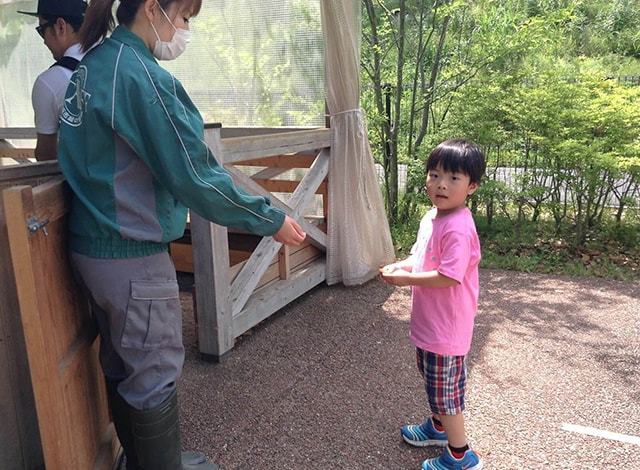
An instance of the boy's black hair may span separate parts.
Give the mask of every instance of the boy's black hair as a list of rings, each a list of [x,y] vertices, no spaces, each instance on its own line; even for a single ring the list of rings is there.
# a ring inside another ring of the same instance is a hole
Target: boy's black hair
[[[486,166],[484,154],[476,144],[470,141],[462,139],[451,139],[440,143],[430,154],[426,163],[426,168],[427,172],[435,169],[440,165],[444,171],[451,172],[457,172],[465,174],[470,177],[470,183],[480,183],[480,179],[484,174]]]

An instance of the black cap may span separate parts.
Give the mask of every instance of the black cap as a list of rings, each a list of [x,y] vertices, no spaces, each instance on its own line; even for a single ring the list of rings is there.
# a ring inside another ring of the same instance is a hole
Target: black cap
[[[20,13],[32,16],[44,16],[70,18],[82,20],[88,4],[82,0],[38,0],[37,12],[33,12],[17,11]]]

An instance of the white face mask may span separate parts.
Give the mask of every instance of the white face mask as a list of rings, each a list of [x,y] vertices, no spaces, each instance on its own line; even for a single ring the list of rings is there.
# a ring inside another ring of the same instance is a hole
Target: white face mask
[[[174,35],[170,41],[161,41],[158,33],[152,22],[150,22],[157,39],[154,46],[153,53],[154,57],[160,60],[173,60],[182,54],[185,50],[187,45],[191,39],[191,31],[184,29],[175,27],[161,6],[158,3],[158,6],[171,26],[174,28]]]

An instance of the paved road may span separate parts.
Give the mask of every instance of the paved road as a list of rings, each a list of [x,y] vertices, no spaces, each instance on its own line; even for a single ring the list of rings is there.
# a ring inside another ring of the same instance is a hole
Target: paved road
[[[413,449],[400,441],[399,426],[407,421],[420,421],[426,410],[423,388],[414,364],[414,351],[408,340],[410,295],[407,289],[394,289],[376,280],[356,288],[320,286],[240,338],[229,359],[221,364],[209,364],[198,360],[189,294],[183,294],[187,359],[180,389],[184,447],[197,447],[228,469],[418,469],[423,459],[437,454],[435,449]],[[481,272],[481,302],[472,352],[466,416],[470,438],[490,469],[640,469],[640,285],[628,283],[486,270]],[[590,436],[604,431],[618,433],[608,437]],[[612,438],[633,440],[637,443],[625,443]]]

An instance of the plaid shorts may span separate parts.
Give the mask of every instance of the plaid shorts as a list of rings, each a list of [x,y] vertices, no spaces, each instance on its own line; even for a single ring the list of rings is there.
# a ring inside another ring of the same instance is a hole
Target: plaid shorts
[[[464,400],[467,370],[466,356],[445,356],[426,351],[416,347],[417,366],[424,380],[430,409],[434,414],[443,415],[458,415],[464,410]]]

